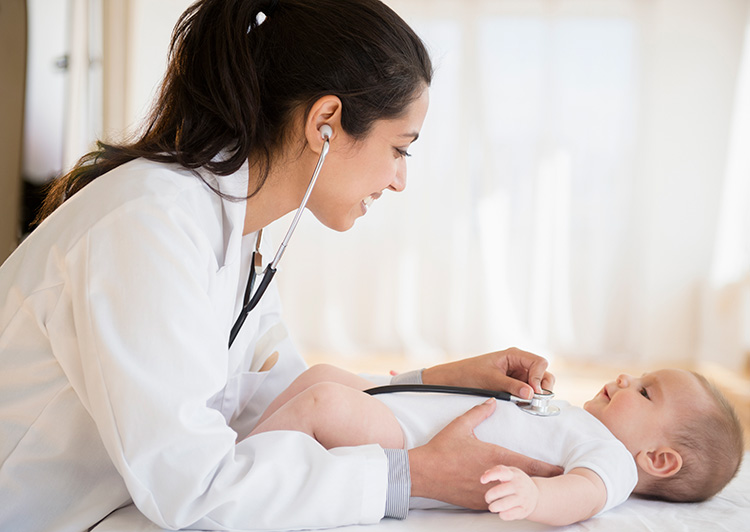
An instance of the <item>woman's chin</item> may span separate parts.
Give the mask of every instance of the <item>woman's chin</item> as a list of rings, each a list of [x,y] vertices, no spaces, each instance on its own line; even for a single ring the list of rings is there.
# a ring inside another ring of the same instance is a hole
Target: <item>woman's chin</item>
[[[343,232],[347,231],[353,227],[357,217],[346,217],[331,219],[322,219],[316,216],[319,222],[328,228],[339,232]]]

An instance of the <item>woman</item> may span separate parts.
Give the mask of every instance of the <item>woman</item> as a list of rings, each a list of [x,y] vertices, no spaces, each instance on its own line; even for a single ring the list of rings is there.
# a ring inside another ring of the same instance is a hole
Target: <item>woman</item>
[[[405,186],[405,151],[418,135],[427,109],[431,64],[422,42],[398,16],[376,0],[199,0],[179,20],[173,36],[168,71],[151,116],[139,138],[122,145],[101,145],[51,188],[39,218],[43,221],[0,269],[0,501],[0,530],[85,530],[131,500],[150,520],[165,528],[243,529],[317,527],[376,522],[385,515],[403,518],[410,493],[475,507],[484,505],[480,474],[501,461],[552,473],[556,470],[475,441],[471,429],[491,412],[486,405],[460,418],[427,445],[409,452],[370,446],[327,451],[304,434],[278,432],[244,439],[270,401],[306,368],[281,322],[278,296],[272,285],[227,349],[229,333],[240,312],[250,261],[261,229],[299,205],[327,136],[330,150],[307,207],[323,224],[346,231],[384,189],[399,191]],[[520,395],[554,383],[543,359],[514,349],[415,372],[400,378],[506,389]],[[263,240],[258,251],[270,258],[274,250]]]

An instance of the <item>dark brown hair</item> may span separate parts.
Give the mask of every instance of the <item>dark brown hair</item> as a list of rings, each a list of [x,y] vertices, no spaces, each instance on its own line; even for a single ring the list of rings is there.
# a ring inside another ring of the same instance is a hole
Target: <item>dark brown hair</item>
[[[82,157],[71,171],[52,183],[36,220],[42,221],[67,199],[102,174],[136,158],[178,164],[193,170],[203,167],[219,176],[235,173],[252,153],[261,161],[261,180],[255,192],[263,186],[268,173],[271,154],[283,142],[295,110],[302,109],[307,113],[316,100],[331,93],[342,101],[342,129],[358,140],[365,136],[376,120],[398,117],[431,81],[432,67],[426,48],[414,31],[392,10],[377,0],[199,0],[189,7],[179,18],[172,36],[168,67],[158,96],[140,134],[133,141],[120,144],[97,143],[98,149]],[[260,24],[260,12],[267,16]]]

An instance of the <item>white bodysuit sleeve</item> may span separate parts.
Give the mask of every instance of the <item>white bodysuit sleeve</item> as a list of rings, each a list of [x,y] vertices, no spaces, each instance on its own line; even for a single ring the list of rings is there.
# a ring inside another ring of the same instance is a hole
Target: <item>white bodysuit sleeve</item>
[[[213,295],[222,281],[212,249],[199,223],[179,209],[145,207],[133,215],[131,203],[102,220],[60,259],[67,262],[69,293],[59,314],[49,319],[53,345],[65,346],[58,357],[79,397],[96,424],[101,440],[139,510],[157,525],[169,529],[195,528],[249,530],[329,527],[379,521],[384,513],[388,463],[381,447],[367,446],[327,451],[304,433],[278,432],[257,435],[236,444],[237,434],[219,410],[210,407],[224,392],[231,369],[226,344],[231,323]]]

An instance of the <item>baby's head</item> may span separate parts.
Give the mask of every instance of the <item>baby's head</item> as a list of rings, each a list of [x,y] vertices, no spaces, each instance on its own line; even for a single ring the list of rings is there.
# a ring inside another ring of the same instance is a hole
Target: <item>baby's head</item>
[[[735,475],[741,462],[744,446],[741,426],[734,410],[721,393],[701,375],[684,370],[668,369],[645,374],[641,378],[622,374],[614,381],[609,383],[592,399],[584,404],[584,408],[602,422],[633,454],[639,470],[639,479],[634,493],[663,500],[684,502],[705,500],[720,491]]]

